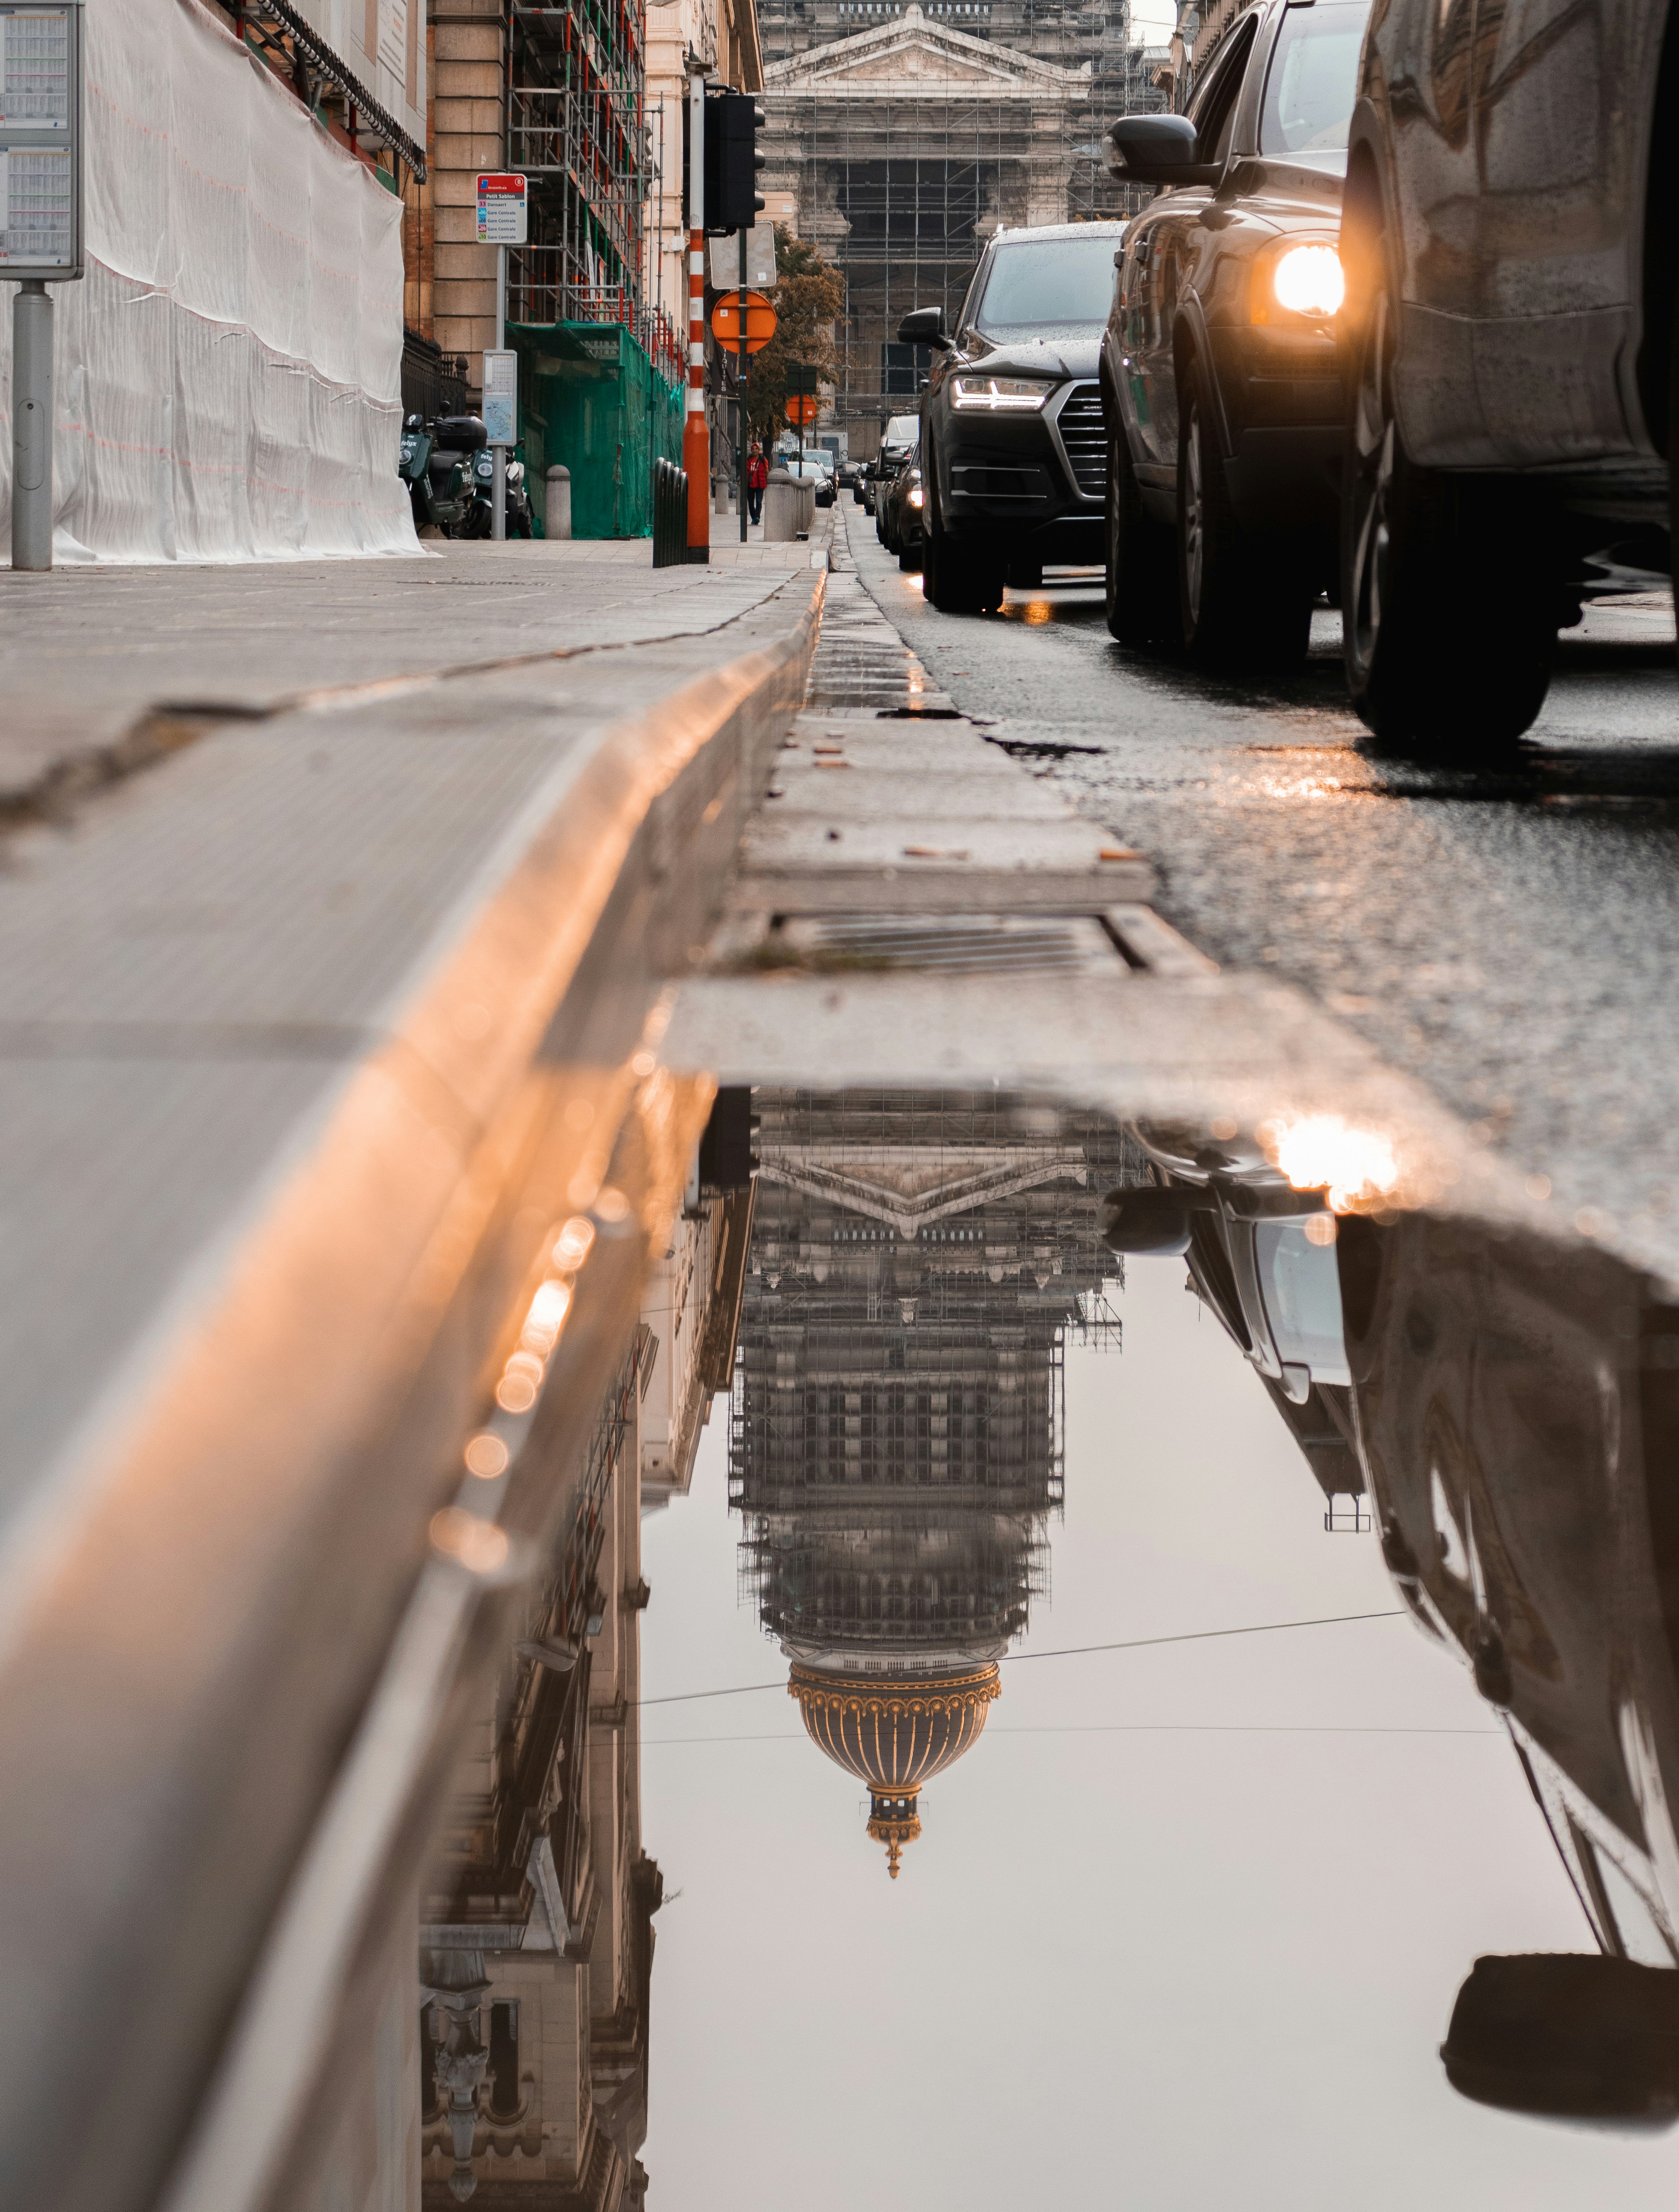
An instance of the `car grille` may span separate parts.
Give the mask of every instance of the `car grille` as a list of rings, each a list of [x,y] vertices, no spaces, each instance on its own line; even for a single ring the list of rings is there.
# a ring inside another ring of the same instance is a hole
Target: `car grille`
[[[1106,438],[1098,385],[1093,383],[1076,384],[1059,412],[1058,427],[1078,489],[1086,498],[1099,499],[1104,495],[1107,468]]]

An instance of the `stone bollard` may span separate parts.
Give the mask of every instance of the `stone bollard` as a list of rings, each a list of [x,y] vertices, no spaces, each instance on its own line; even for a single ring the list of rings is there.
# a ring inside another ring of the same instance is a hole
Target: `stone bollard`
[[[547,468],[544,519],[545,536],[551,539],[569,539],[572,535],[571,494],[569,471],[566,466],[557,465]]]
[[[802,526],[803,496],[808,488],[804,486],[784,468],[777,467],[770,470],[763,494],[763,538],[765,543],[789,543],[794,540]]]

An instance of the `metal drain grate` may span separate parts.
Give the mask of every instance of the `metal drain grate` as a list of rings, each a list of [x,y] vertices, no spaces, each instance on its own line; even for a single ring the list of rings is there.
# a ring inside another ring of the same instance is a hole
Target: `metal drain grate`
[[[788,917],[765,940],[801,957],[954,975],[1017,974],[1035,975],[1098,973],[1107,977],[1128,972],[1126,962],[1099,921],[1092,916],[885,915]]]

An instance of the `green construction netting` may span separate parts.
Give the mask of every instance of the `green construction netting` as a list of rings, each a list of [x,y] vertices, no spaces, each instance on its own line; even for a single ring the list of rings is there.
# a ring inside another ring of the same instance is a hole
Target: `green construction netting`
[[[651,471],[654,459],[661,455],[680,464],[684,392],[666,382],[630,331],[615,325],[561,323],[549,325],[508,325],[508,342],[520,356],[520,407],[522,444],[536,514],[543,514],[546,468],[557,463],[569,469],[573,536],[578,538],[646,538],[652,531]]]

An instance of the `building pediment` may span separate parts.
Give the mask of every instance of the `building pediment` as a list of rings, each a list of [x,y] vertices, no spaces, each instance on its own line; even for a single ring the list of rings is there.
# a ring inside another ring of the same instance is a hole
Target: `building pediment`
[[[1082,1149],[1074,1146],[893,1146],[827,1145],[818,1155],[767,1145],[762,1147],[760,1176],[866,1218],[879,1220],[908,1239],[934,1223],[1056,1180],[1086,1181],[1089,1167]]]
[[[1073,94],[1089,86],[1090,65],[1068,70],[933,21],[912,1],[901,15],[861,32],[813,47],[771,66],[765,73],[765,93],[819,91],[824,97],[922,98],[936,87],[941,97],[1037,97],[1050,93]]]

